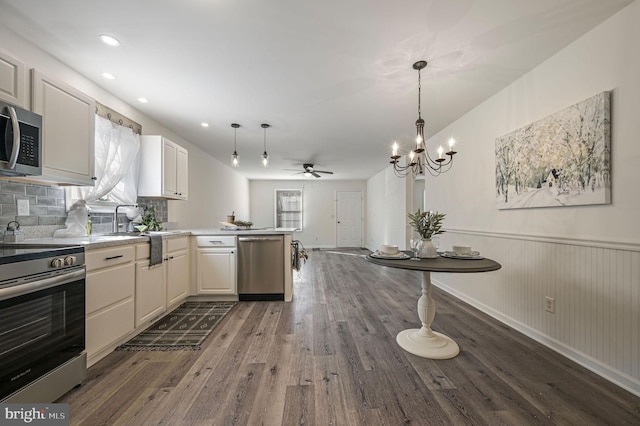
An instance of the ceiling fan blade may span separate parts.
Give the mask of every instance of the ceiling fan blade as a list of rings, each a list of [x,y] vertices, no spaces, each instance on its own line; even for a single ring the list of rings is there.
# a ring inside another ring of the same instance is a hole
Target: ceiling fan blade
[[[317,178],[318,178],[322,177],[315,171],[311,172],[311,174]]]
[[[329,174],[333,174],[333,172],[331,171],[327,171],[315,170],[316,173],[322,173]]]

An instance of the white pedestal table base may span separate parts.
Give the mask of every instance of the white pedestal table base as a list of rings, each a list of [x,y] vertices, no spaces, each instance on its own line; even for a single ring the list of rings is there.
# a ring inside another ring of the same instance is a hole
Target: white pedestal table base
[[[400,347],[412,354],[426,358],[435,359],[449,359],[459,355],[459,346],[449,337],[441,333],[435,332],[431,330],[431,325],[435,317],[435,303],[432,297],[431,288],[430,272],[423,270],[422,283],[422,294],[418,301],[418,315],[423,327],[419,329],[409,329],[401,331],[397,336],[396,340]]]

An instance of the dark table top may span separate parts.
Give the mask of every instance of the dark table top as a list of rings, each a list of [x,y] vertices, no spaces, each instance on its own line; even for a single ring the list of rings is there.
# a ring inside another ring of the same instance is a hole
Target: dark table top
[[[372,263],[379,265],[396,268],[412,270],[434,272],[470,273],[494,271],[502,268],[499,263],[487,258],[481,259],[456,259],[441,257],[430,259],[420,259],[420,261],[416,261],[408,259],[404,260],[374,258],[367,254],[366,260]],[[404,252],[411,256],[411,252]]]

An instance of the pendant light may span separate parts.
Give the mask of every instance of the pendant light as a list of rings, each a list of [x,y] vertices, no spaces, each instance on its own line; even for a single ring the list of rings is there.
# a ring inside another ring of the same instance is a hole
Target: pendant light
[[[269,163],[269,156],[267,152],[266,145],[266,129],[270,127],[270,125],[265,123],[264,123],[260,125],[264,130],[264,151],[262,155],[262,164],[264,168],[268,167]]]
[[[232,122],[231,127],[234,128],[234,151],[231,157],[232,159],[232,166],[235,167],[239,167],[239,156],[237,152],[237,130],[240,126],[239,124],[233,123]]]

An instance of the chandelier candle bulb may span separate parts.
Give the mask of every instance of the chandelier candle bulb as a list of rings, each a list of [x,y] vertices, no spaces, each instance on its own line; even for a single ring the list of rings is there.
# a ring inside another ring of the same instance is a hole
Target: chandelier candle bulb
[[[442,159],[442,155],[444,151],[443,147],[441,146],[440,146],[437,151],[439,156],[439,159]]]
[[[393,157],[397,156],[398,149],[398,145],[397,142],[394,142],[392,149],[392,155]]]

